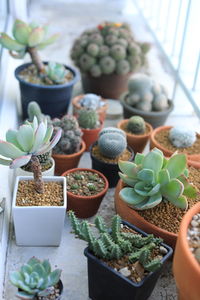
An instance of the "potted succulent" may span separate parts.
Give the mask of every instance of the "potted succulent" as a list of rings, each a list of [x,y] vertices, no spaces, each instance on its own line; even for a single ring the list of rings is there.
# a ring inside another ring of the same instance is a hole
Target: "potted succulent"
[[[69,210],[73,210],[78,218],[87,218],[91,217],[96,214],[103,198],[108,190],[108,182],[105,176],[99,172],[95,170],[83,168],[77,168],[66,171],[61,176],[65,176],[67,181],[67,201],[68,199],[67,208]]]
[[[154,127],[161,126],[166,120],[169,114],[173,110],[173,105],[172,101],[168,99],[166,88],[162,85],[154,81],[151,77],[144,74],[138,74],[140,73],[134,75],[128,84],[128,91],[121,95],[121,103],[123,107],[124,114],[124,118],[129,118],[134,115],[138,115],[144,118],[145,121],[149,123]]]
[[[95,110],[87,109],[81,109],[79,112],[77,119],[83,134],[82,138],[86,145],[86,151],[89,151],[90,146],[98,139],[98,135],[103,125],[99,120],[97,112]]]
[[[51,271],[51,266],[48,259],[44,259],[46,260],[41,261],[35,257],[31,257],[26,264],[22,265],[19,271],[12,271],[9,275],[11,283],[18,288],[18,292],[16,293],[16,297],[23,300],[33,299],[34,300],[44,299],[60,300],[63,292],[63,285],[60,279],[61,273],[61,269],[56,269],[53,271]]]
[[[102,98],[102,97],[95,94],[89,93],[91,94],[82,94],[77,96],[72,99],[73,111],[73,115],[77,116],[79,112],[79,110],[83,108],[95,110],[98,114],[99,115],[99,119],[103,122],[106,116],[106,113],[108,106],[106,99]]]
[[[99,236],[93,234],[89,223],[86,221],[79,222],[72,211],[69,215],[74,232],[77,237],[87,242],[89,246],[85,249],[84,253],[88,261],[88,277],[89,297],[92,299],[123,299],[144,300],[148,298],[152,292],[159,276],[162,270],[162,267],[166,261],[172,254],[172,249],[165,244],[163,244],[161,239],[156,238],[152,235],[148,235],[136,227],[126,222],[121,222],[121,218],[117,215],[113,217],[110,229],[105,225],[104,220],[99,216],[95,218],[95,229],[99,231]]]
[[[90,153],[91,158],[92,162],[92,168],[99,171],[104,174],[107,179],[109,183],[109,187],[115,187],[119,179],[118,171],[119,171],[118,163],[119,159],[132,161],[134,154],[131,148],[127,146],[126,136],[124,132],[120,129],[112,127],[107,127],[100,131],[98,140],[91,146]]]
[[[82,132],[75,117],[70,115],[65,115],[60,119],[56,118],[52,121],[54,128],[62,128],[62,134],[61,138],[59,142],[53,150],[53,154],[52,155],[55,161],[55,174],[60,175],[67,170],[77,167],[81,157],[84,152],[86,148],[85,143],[82,139]]]
[[[145,122],[143,118],[139,116],[132,116],[131,118],[122,120],[118,123],[117,127],[122,130],[126,133],[127,141],[128,145],[132,148],[135,153],[143,151],[148,141],[153,130],[152,126],[149,123]]]
[[[33,173],[33,177],[27,176],[19,176],[16,178],[13,195],[12,209],[15,231],[16,241],[18,245],[29,246],[57,246],[60,244],[62,231],[64,224],[66,206],[66,179],[63,177],[53,177],[55,176],[42,177],[41,167],[38,156],[51,150],[57,143],[61,136],[61,129],[58,129],[51,141],[53,130],[53,126],[47,127],[46,122],[41,122],[39,125],[36,116],[32,123],[27,121],[20,127],[18,131],[14,130],[8,130],[6,134],[6,141],[0,140],[0,164],[6,165],[13,169],[23,166],[30,162]]]
[[[103,97],[106,98],[118,99],[121,94],[127,89],[127,84],[130,74],[138,69],[145,64],[146,60],[145,56],[150,47],[148,43],[142,43],[136,42],[128,25],[124,23],[119,23],[105,22],[92,29],[84,31],[78,39],[76,39],[71,51],[71,57],[74,61],[77,67],[80,68],[83,88],[86,93],[94,93]]]
[[[175,246],[180,223],[187,209],[199,201],[199,196],[197,193],[198,184],[198,179],[194,179],[200,171],[193,168],[186,169],[187,163],[185,154],[175,154],[168,159],[164,157],[162,152],[159,149],[155,148],[146,155],[137,153],[133,162],[127,162],[119,161],[119,167],[122,172],[118,173],[121,179],[118,184],[115,194],[115,203],[116,211],[126,220],[146,231],[161,237],[169,244],[173,247]],[[191,181],[196,185],[190,184]]]
[[[19,82],[21,95],[23,118],[27,118],[27,107],[29,102],[33,100],[40,104],[43,112],[48,114],[52,117],[59,117],[63,115],[67,112],[68,107],[71,96],[73,86],[78,79],[77,71],[75,69],[68,66],[53,62],[42,62],[37,51],[44,48],[55,41],[58,35],[56,34],[50,37],[47,37],[48,26],[41,26],[34,23],[27,24],[21,20],[17,19],[14,24],[13,29],[13,38],[9,37],[6,33],[0,33],[0,44],[9,50],[10,54],[15,58],[22,59],[27,52],[30,55],[32,62],[21,65],[15,71],[15,76]]]
[[[187,157],[191,164],[193,161],[196,162],[200,163],[200,134],[196,133],[195,130],[193,130],[184,126],[174,126],[176,127],[170,126],[161,126],[157,128],[152,132],[150,140],[150,144],[151,148],[157,147],[159,149],[163,152],[165,156],[171,156],[174,152],[178,151],[180,153],[184,153],[188,156]]]
[[[194,300],[199,300],[200,290],[199,282],[200,274],[200,245],[199,241],[200,225],[200,203],[198,203],[188,211],[183,218],[181,223],[177,241],[173,263],[173,271],[176,283],[179,293],[179,300],[185,300],[189,299]]]

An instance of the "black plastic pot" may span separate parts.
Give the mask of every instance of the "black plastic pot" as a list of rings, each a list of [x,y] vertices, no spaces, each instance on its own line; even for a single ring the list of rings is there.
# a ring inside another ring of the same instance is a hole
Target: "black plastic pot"
[[[160,126],[164,124],[168,116],[173,109],[174,107],[173,102],[170,100],[168,100],[169,108],[163,111],[157,112],[146,112],[135,108],[126,103],[124,100],[126,96],[124,96],[122,100],[121,98],[121,103],[123,107],[123,111],[124,119],[127,119],[135,115],[138,115],[144,118],[145,121],[149,123],[155,128]]]
[[[100,160],[92,154],[92,149],[96,144],[97,146],[97,142],[96,142],[91,146],[90,150],[90,154],[92,162],[92,169],[94,169],[102,173],[107,179],[109,183],[109,187],[115,187],[117,184],[119,180],[119,177],[118,172],[120,171],[118,165],[118,164],[103,162],[105,161]],[[134,157],[134,153],[132,149],[128,146],[127,148],[132,154],[130,159],[128,160],[131,161],[132,161]]]
[[[140,283],[136,283],[125,277],[117,271],[110,267],[104,262],[100,260],[90,252],[88,248],[85,249],[84,253],[87,258],[88,266],[88,277],[89,297],[93,300],[109,300],[113,299],[118,300],[144,300],[148,298],[151,294],[154,288],[160,274],[165,263],[171,256],[173,251],[171,247],[163,243],[162,244],[169,252],[164,256],[162,260],[163,264],[161,268],[154,272],[149,273]],[[123,223],[137,232],[143,235],[143,236],[147,236],[147,234],[133,225],[127,222],[123,221]]]
[[[19,73],[24,69],[28,67],[32,63],[26,63],[16,68],[15,73],[15,77],[18,79],[20,88],[21,96],[22,109],[23,119],[25,119],[28,117],[27,112],[27,108],[30,101],[36,101],[40,106],[43,113],[51,116],[51,118],[60,117],[67,113],[71,97],[73,86],[79,79],[78,72],[73,68],[65,65],[66,69],[71,71],[73,75],[73,79],[71,81],[64,84],[56,85],[43,85],[35,84],[27,82],[21,78],[20,79]],[[48,63],[44,62],[46,64]]]

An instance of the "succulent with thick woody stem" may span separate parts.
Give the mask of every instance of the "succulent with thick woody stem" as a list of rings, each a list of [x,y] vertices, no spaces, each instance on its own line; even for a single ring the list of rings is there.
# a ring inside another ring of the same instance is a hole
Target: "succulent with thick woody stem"
[[[161,201],[166,200],[178,207],[184,210],[188,207],[187,197],[195,198],[197,192],[194,186],[190,184],[187,179],[188,175],[188,170],[186,169],[187,163],[186,156],[183,154],[174,154],[167,160],[159,149],[155,148],[145,156],[144,154],[137,153],[133,162],[118,161],[119,167],[121,171],[119,175],[123,181],[129,187],[124,187],[119,194],[120,198],[124,201],[131,207],[136,210],[143,210],[152,208],[161,203]]]
[[[34,297],[44,297],[49,295],[53,290],[56,284],[60,281],[61,271],[60,269],[56,269],[53,271],[51,271],[51,265],[47,259],[41,261],[35,257],[32,257],[28,262],[21,267],[19,271],[12,271],[9,275],[11,283],[19,289],[16,295],[17,298],[24,300],[33,299],[37,299]]]
[[[0,154],[3,158],[0,158],[0,164],[9,166],[12,169],[24,166],[30,162],[31,164],[34,177],[35,186],[35,190],[39,193],[43,193],[44,189],[41,167],[38,156],[49,151],[56,145],[59,140],[61,136],[61,129],[58,129],[55,135],[51,141],[53,130],[53,126],[47,127],[47,121],[42,122],[38,124],[37,118],[35,116],[32,122],[27,121],[22,125],[20,126],[19,130],[8,130],[6,134],[6,141],[0,140]]]
[[[38,50],[42,50],[47,46],[55,42],[58,37],[58,34],[55,34],[50,37],[47,37],[47,33],[48,27],[46,26],[41,26],[37,24],[33,23],[28,24],[22,21],[23,20],[16,19],[12,31],[14,39],[10,37],[4,32],[0,33],[0,44],[4,47],[8,49],[12,57],[22,59],[27,52],[30,55],[32,62],[36,67],[40,76],[45,80],[45,78],[47,82],[51,82],[55,84],[63,83],[66,73],[65,67],[61,64],[57,63],[49,63],[46,69],[38,53]]]
[[[139,261],[143,265],[144,269],[150,272],[156,270],[160,267],[162,263],[160,259],[151,259],[151,254],[154,249],[159,246],[162,241],[161,239],[155,237],[151,234],[146,237],[140,235],[132,232],[124,232],[121,229],[121,218],[116,214],[112,219],[111,228],[107,227],[102,217],[98,216],[95,218],[93,228],[95,227],[98,230],[99,234],[98,236],[93,234],[90,224],[86,221],[80,222],[76,217],[73,211],[69,211],[69,216],[74,233],[79,238],[88,242],[89,249],[98,257],[103,259],[110,260],[119,259],[127,254],[130,262]]]
[[[146,127],[145,122],[143,118],[139,116],[135,116],[131,117],[128,121],[127,126],[127,130],[132,133],[135,134],[144,134],[145,132]]]
[[[104,74],[108,75],[113,73],[121,75],[122,74],[127,74],[137,70],[146,62],[145,56],[151,46],[147,43],[140,43],[135,41],[132,35],[130,28],[124,23],[118,23],[106,22],[93,29],[84,31],[74,44],[71,51],[71,57],[83,73],[88,72],[93,77],[99,77]]]
[[[190,147],[195,143],[196,139],[196,132],[190,129],[178,126],[170,129],[169,134],[169,139],[172,144],[176,147],[179,148],[183,148]]]
[[[86,129],[94,129],[98,127],[99,127],[100,124],[97,112],[95,110],[87,109],[82,109],[79,111],[78,118],[78,122],[80,127]]]

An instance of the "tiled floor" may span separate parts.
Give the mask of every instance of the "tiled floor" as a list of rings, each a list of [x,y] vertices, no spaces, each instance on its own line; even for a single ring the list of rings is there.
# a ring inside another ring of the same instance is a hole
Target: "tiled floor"
[[[74,0],[51,0],[36,0],[31,1],[30,12],[31,19],[37,20],[50,21],[52,25],[52,31],[57,31],[61,32],[61,37],[57,44],[53,45],[42,53],[43,58],[47,57],[57,61],[64,62],[68,64],[72,63],[69,57],[69,53],[72,42],[84,29],[95,25],[104,20],[128,21],[132,24],[136,37],[142,40],[151,39],[137,14],[132,15],[123,13],[128,11],[123,9],[127,1],[119,0]],[[45,247],[41,248],[23,247],[16,247],[14,236],[11,240],[8,254],[7,269],[7,273],[11,270],[17,269],[19,265],[27,261],[29,257],[35,255],[42,259],[48,257],[53,265],[56,265],[63,270],[62,274],[62,278],[64,285],[64,300],[84,300],[88,299],[87,281],[87,272],[86,259],[83,255],[83,250],[85,246],[84,242],[74,238],[70,231],[68,220],[66,220],[61,246],[57,248]],[[199,129],[200,126],[199,121],[194,115],[190,106],[183,95],[180,90],[175,103],[175,110],[167,121],[167,123],[172,125],[179,124],[185,125],[186,123]],[[153,300],[168,300],[177,299],[175,285],[171,271],[171,263],[169,263],[160,278],[150,299]],[[160,58],[155,47],[153,47],[149,55],[149,73],[162,82],[166,84],[171,92],[173,88],[173,83],[170,75],[166,70],[164,63]],[[108,219],[114,214],[114,206],[113,199],[114,189],[110,189],[102,203],[99,213],[103,215]],[[5,300],[14,300],[15,289],[6,279],[5,294]],[[80,165],[89,167],[91,164],[89,154],[85,153],[81,160]],[[105,125],[116,125],[118,120],[107,120]],[[81,88],[80,83],[76,85],[74,94],[80,93]]]

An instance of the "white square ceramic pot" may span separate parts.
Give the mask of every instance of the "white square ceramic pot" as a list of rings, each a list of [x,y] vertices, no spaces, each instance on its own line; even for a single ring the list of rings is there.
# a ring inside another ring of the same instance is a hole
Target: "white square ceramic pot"
[[[63,206],[25,206],[21,207],[16,205],[16,200],[17,192],[19,181],[24,180],[31,180],[33,177],[25,176],[18,176],[15,183],[13,197],[12,209],[14,224],[16,240],[17,245],[22,246],[59,246],[61,241],[62,231],[64,226],[64,222],[66,214],[67,201],[66,192],[66,178],[61,176],[43,177],[44,182],[50,181],[63,182],[63,198],[64,202]]]

